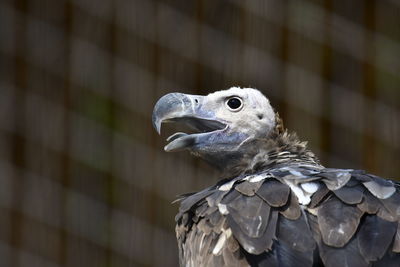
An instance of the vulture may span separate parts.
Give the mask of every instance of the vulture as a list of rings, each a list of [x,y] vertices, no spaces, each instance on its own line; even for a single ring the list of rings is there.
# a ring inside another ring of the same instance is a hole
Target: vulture
[[[192,154],[203,159],[221,171],[221,177],[217,183],[199,192],[184,194],[179,197],[180,207],[176,218],[176,234],[178,243],[180,265],[189,267],[202,266],[270,266],[289,267],[326,266],[331,267],[400,266],[400,183],[367,173],[363,170],[328,168],[323,166],[313,152],[297,136],[284,128],[282,121],[265,96],[257,89],[233,87],[227,90],[218,91],[205,96],[171,93],[160,98],[154,108],[152,118],[153,125],[159,134],[163,123],[173,123],[186,127],[188,133],[178,132],[168,138],[164,151],[171,152],[187,150]]]

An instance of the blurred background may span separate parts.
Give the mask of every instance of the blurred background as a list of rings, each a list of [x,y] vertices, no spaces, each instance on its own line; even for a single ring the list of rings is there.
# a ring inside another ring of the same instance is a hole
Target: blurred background
[[[159,97],[173,91],[196,94],[203,94],[236,86],[257,88],[266,94],[284,119],[287,127],[297,132],[319,156],[325,166],[364,169],[381,176],[396,179],[400,177],[400,0],[365,1],[301,0],[291,1],[269,0],[248,1],[234,0],[215,1],[129,0],[0,0],[0,266],[27,266],[31,267],[64,266],[177,266],[177,252],[174,229],[174,217],[178,206],[171,203],[178,194],[199,190],[216,182],[219,174],[187,153],[163,153],[165,135],[157,136],[151,124],[152,108]]]

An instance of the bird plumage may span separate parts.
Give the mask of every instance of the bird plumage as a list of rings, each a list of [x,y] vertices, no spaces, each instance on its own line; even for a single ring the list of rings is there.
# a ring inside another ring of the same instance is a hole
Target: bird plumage
[[[211,116],[207,115],[207,120],[216,120],[226,125],[226,127],[211,128],[210,136],[216,131],[218,138],[211,139],[220,143],[215,145],[216,149],[210,149],[210,139],[206,140],[207,144],[203,147],[199,139],[193,139],[192,143],[177,141],[182,147],[203,158],[210,156],[220,164],[223,177],[218,183],[197,193],[183,195],[179,200],[181,205],[176,218],[176,229],[181,266],[356,266],[400,266],[400,199],[399,184],[373,175],[361,170],[326,168],[320,164],[316,157],[297,136],[286,131],[278,115],[273,113],[274,118],[267,118],[267,122],[247,124],[256,129],[246,129],[245,138],[234,139],[230,138],[224,139],[223,134],[232,135],[229,112],[222,112],[224,119],[216,116],[220,111]],[[260,117],[272,116],[268,101],[258,99],[256,104],[246,101],[241,93],[243,105],[248,105],[248,111],[259,114],[264,104],[267,112]],[[238,94],[238,89],[218,92],[219,99],[229,99]],[[162,115],[155,113],[153,120],[164,117],[174,111],[170,106],[168,112],[162,110]],[[239,117],[234,127],[237,132],[243,123]],[[218,102],[212,97],[213,103],[207,106],[218,109]],[[255,89],[246,90],[245,94],[253,95]],[[257,132],[257,125],[262,125],[261,133]],[[256,99],[260,96],[256,93],[257,97],[247,97],[247,99]],[[164,104],[161,100],[156,106]],[[234,116],[241,116],[239,111]],[[247,113],[246,118],[253,117]]]

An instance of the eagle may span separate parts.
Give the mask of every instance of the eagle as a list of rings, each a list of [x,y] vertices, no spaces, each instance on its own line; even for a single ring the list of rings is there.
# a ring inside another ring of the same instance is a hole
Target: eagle
[[[163,123],[173,123],[188,128],[190,133],[178,132],[168,137],[164,151],[171,152],[188,150],[220,170],[221,176],[217,183],[199,192],[184,194],[179,197],[180,207],[176,218],[176,233],[178,244],[180,265],[189,267],[202,266],[270,266],[289,267],[326,266],[331,267],[400,266],[400,183],[370,174],[363,170],[328,168],[323,166],[313,152],[293,133],[284,128],[282,121],[268,100],[258,89],[233,87],[227,90],[218,91],[204,96],[179,93],[170,93],[160,98],[154,108],[152,118],[153,125],[159,134]]]

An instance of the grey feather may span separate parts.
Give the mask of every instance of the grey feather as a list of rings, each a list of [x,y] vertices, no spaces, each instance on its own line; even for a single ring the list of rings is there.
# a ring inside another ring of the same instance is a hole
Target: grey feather
[[[213,193],[213,192],[212,188],[208,188],[204,190],[194,194],[191,194],[190,197],[186,197],[181,201],[180,210],[179,208],[180,213],[183,213],[189,210],[194,205],[198,202],[203,199],[209,195]]]
[[[399,220],[400,218],[400,193],[395,193],[397,194],[394,194],[388,198],[379,200],[381,201],[381,202],[384,206],[391,214],[397,220]]]
[[[314,240],[316,240],[318,247],[319,255],[323,263],[323,266],[330,267],[336,267],[340,266],[349,267],[365,267],[370,266],[363,258],[360,252],[359,253],[358,245],[355,238],[353,238],[344,246],[338,248],[326,245],[323,241],[319,226],[317,217],[307,213],[307,217]]]
[[[383,257],[392,241],[397,229],[397,223],[393,222],[389,222],[380,218],[376,216],[369,215],[364,218],[359,231],[357,235],[358,239],[358,243],[361,253],[366,260],[371,261],[375,261]]]
[[[322,204],[318,211],[318,220],[319,226],[322,236],[324,243],[330,246],[337,247],[342,247],[351,239],[353,235],[356,231],[359,223],[363,212],[356,207],[352,206],[344,205],[341,201],[333,197],[328,200]]]
[[[219,223],[222,218],[222,216],[218,210],[214,211],[208,218],[208,220],[209,220],[211,224],[215,226],[215,225],[219,224]]]
[[[273,243],[273,247],[271,251],[265,252],[259,255],[246,254],[246,257],[251,266],[270,267],[299,267],[297,266],[305,267],[309,267],[313,266],[313,262],[312,255],[310,257],[301,252],[294,250],[289,246],[278,241]]]
[[[224,191],[216,190],[214,193],[206,197],[206,200],[209,206],[212,207],[216,207],[218,203],[220,203],[223,198],[230,192],[228,191]]]
[[[363,183],[366,188],[375,196],[381,199],[386,199],[391,196],[392,196],[395,191],[395,190],[394,186],[384,186],[379,184],[375,181],[368,181],[370,182],[365,182]]]
[[[397,267],[399,266],[400,258],[400,253],[394,253],[390,251],[389,252],[385,254],[385,255],[382,259],[377,262],[374,262],[373,267]]]
[[[267,227],[262,236],[258,238],[251,238],[246,235],[239,226],[231,217],[227,216],[229,228],[230,227],[234,235],[244,249],[249,253],[253,254],[258,255],[262,253],[271,249],[273,241],[273,238],[275,238],[275,234],[277,222],[278,214],[275,210],[270,215]]]
[[[296,196],[291,191],[290,195],[290,199],[284,207],[280,211],[281,214],[288,219],[294,220],[298,219],[301,215],[301,212],[299,204]]]
[[[364,188],[360,185],[351,187],[344,186],[337,190],[333,191],[334,193],[339,199],[348,204],[357,204],[361,202],[363,198],[364,192]]]
[[[257,196],[252,197],[241,195],[229,203],[227,205],[226,203],[229,213],[227,216],[233,219],[239,226],[243,232],[248,236],[254,238],[258,238],[262,236],[267,226],[269,216],[270,212],[270,208],[262,199]]]
[[[356,239],[354,239],[349,242],[343,247],[337,248],[328,246],[324,244],[321,244],[320,251],[321,257],[323,262],[326,267],[365,267],[370,266],[369,264],[360,253],[358,247]]]
[[[289,247],[300,252],[304,253],[308,253],[312,260],[313,255],[313,251],[315,247],[315,243],[308,225],[306,221],[306,217],[304,215],[299,218],[300,219],[294,220],[287,219],[280,215],[277,233],[277,238],[281,244],[285,244]]]
[[[392,222],[394,222],[398,220],[391,212],[386,209],[386,207],[382,206],[378,209],[377,216],[385,220]]]
[[[364,212],[369,214],[373,214],[377,213],[380,207],[382,207],[382,205],[379,200],[372,195],[369,191],[365,191],[363,197],[363,199],[361,203],[357,204],[357,207]]]
[[[240,183],[235,186],[235,190],[239,191],[240,192],[245,195],[249,196],[253,196],[258,190],[263,183],[263,181],[255,182],[243,181],[245,182]]]
[[[310,204],[308,205],[310,208],[314,208],[321,203],[321,201],[328,197],[331,192],[326,186],[325,184],[321,183],[318,191],[312,196]]]
[[[235,190],[232,190],[221,199],[220,203],[225,205],[230,203],[236,199],[237,198],[242,196],[243,195],[239,192]]]
[[[397,223],[397,228],[395,238],[393,244],[393,252],[400,253],[400,222]]]
[[[289,196],[290,190],[289,186],[285,185],[280,182],[270,179],[272,180],[265,181],[261,186],[257,192],[256,194],[262,198],[264,200],[270,205],[273,207],[279,207],[284,206],[287,202]]]
[[[400,195],[399,193],[395,193],[390,197],[386,199],[379,199],[379,200],[382,205],[379,209],[377,213],[378,216],[388,221],[392,221],[392,222],[400,220],[400,204],[399,206],[400,200]]]
[[[198,228],[207,235],[209,235],[211,232],[213,228],[213,224],[212,226],[211,224],[208,220],[204,219],[202,221],[201,219],[197,225]]]
[[[349,181],[351,177],[350,173],[343,170],[337,169],[326,169],[317,175],[323,177],[323,182],[325,183],[329,190],[336,190],[342,187]]]
[[[247,262],[244,257],[244,256],[239,255],[242,253],[238,250],[235,251],[239,253],[236,253],[231,251],[227,248],[226,247],[223,251],[223,257],[225,266],[239,267],[250,266]]]
[[[235,239],[231,237],[231,238],[228,239],[227,244],[227,248],[230,250],[228,251],[234,252],[238,250],[239,250],[240,247],[238,243]]]

